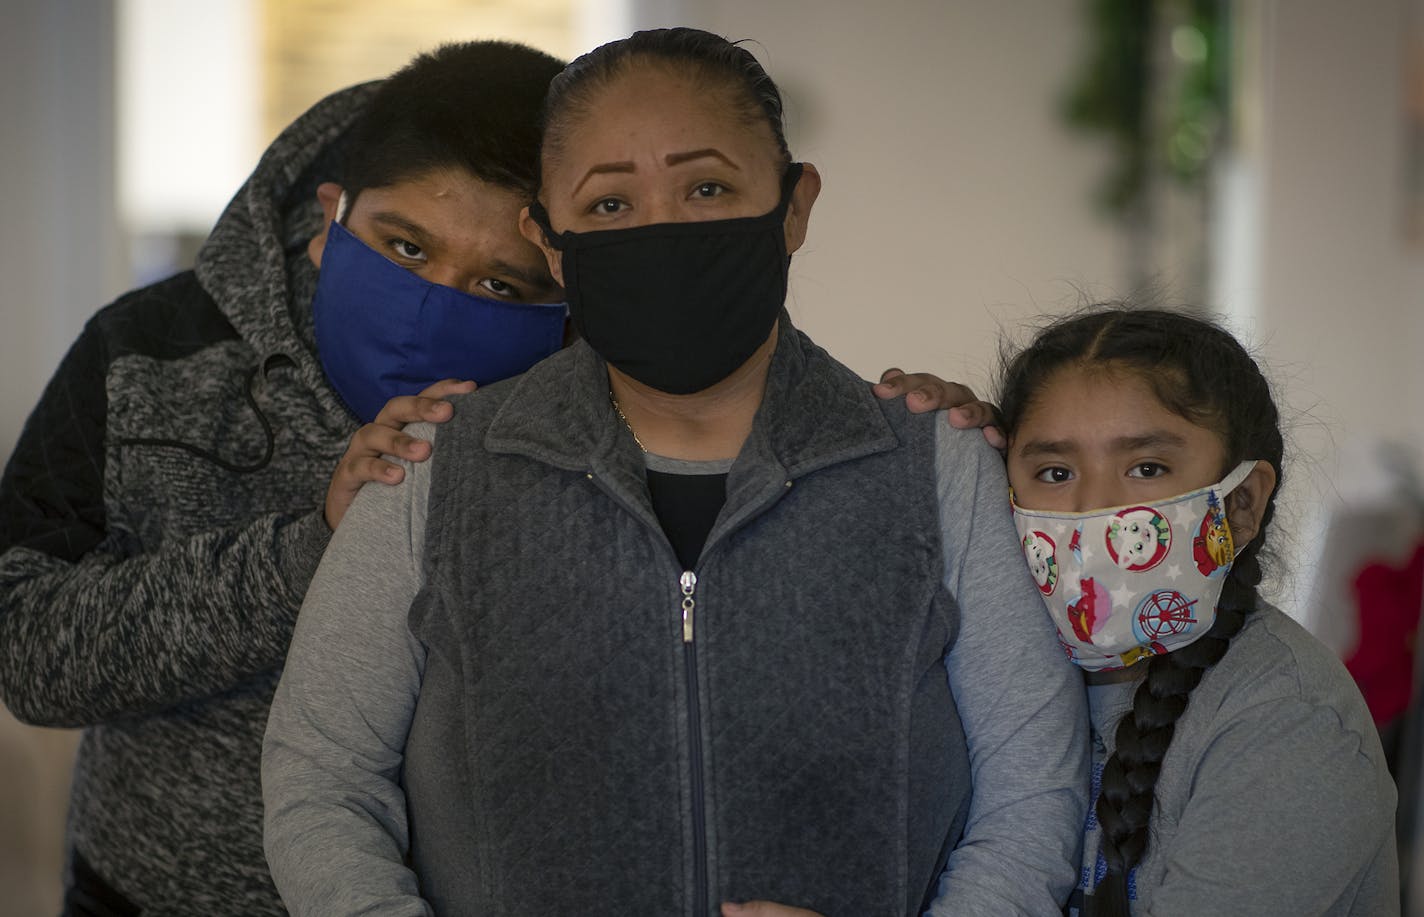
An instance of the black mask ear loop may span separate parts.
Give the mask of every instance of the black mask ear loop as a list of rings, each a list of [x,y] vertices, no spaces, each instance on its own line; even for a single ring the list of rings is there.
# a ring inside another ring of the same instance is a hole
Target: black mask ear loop
[[[783,216],[788,209],[795,190],[804,172],[804,162],[792,162],[787,165],[787,171],[783,174],[781,188],[781,198],[777,208],[782,212]]]
[[[561,252],[564,248],[564,243],[561,234],[555,234],[552,229],[547,211],[537,197],[528,206],[530,216],[541,229],[549,246]]]

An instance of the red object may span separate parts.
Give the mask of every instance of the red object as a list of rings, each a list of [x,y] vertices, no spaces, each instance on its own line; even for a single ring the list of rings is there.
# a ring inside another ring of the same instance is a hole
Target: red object
[[[1377,725],[1382,726],[1394,720],[1406,710],[1411,699],[1418,630],[1424,602],[1424,542],[1420,542],[1405,566],[1397,567],[1381,562],[1367,563],[1355,577],[1353,584],[1358,614],[1359,640],[1355,649],[1345,660],[1345,665],[1359,687]]]

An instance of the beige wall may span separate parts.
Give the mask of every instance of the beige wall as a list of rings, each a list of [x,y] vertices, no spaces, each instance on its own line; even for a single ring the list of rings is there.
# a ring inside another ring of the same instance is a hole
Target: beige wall
[[[1020,0],[849,2],[734,0],[635,3],[637,25],[691,24],[755,42],[752,47],[786,94],[793,155],[817,163],[826,182],[807,245],[794,263],[791,314],[804,330],[863,375],[873,376],[889,365],[931,370],[982,387],[994,364],[1000,327],[1077,300],[1079,285],[1102,295],[1125,293],[1125,241],[1092,210],[1088,196],[1107,163],[1105,151],[1066,132],[1055,113],[1061,87],[1073,71],[1082,37],[1077,4]]]
[[[1297,455],[1287,509],[1292,541],[1287,544],[1296,567],[1285,587],[1309,625],[1337,647],[1349,649],[1354,636],[1344,597],[1313,578],[1320,545],[1318,528],[1333,510],[1358,497],[1378,443],[1388,439],[1411,443],[1416,460],[1424,451],[1424,244],[1406,238],[1403,204],[1404,152],[1405,0],[1342,4],[1324,0],[1273,0],[1261,2],[1266,28],[1261,47],[1265,99],[1262,107],[1260,285],[1253,331],[1285,394]]]

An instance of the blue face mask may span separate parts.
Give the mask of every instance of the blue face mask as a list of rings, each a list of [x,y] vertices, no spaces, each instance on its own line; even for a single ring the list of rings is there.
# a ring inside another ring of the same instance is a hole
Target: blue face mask
[[[414,394],[444,378],[470,379],[483,386],[521,373],[561,348],[567,309],[564,304],[522,304],[482,297],[430,282],[388,260],[333,220],[324,248],[313,307],[317,351],[328,379],[354,415],[369,424],[391,397]]]

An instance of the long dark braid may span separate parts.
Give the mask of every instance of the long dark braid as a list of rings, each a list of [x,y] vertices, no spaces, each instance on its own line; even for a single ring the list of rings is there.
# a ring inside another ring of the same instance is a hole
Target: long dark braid
[[[1205,319],[1182,313],[1126,307],[1114,304],[1069,317],[1042,330],[1028,348],[1007,360],[999,397],[1005,430],[1010,438],[1051,376],[1067,366],[1132,371],[1139,374],[1166,408],[1222,436],[1228,460],[1222,474],[1245,459],[1266,459],[1275,469],[1278,482],[1282,479],[1283,440],[1277,411],[1268,383],[1256,363],[1233,336]],[[1267,501],[1257,535],[1239,553],[1225,581],[1214,624],[1205,636],[1185,647],[1151,659],[1131,708],[1117,726],[1114,754],[1105,762],[1096,812],[1102,831],[1101,848],[1108,872],[1089,900],[1089,914],[1111,917],[1129,915],[1128,875],[1146,854],[1157,779],[1178,721],[1205,672],[1222,659],[1256,603],[1262,575],[1260,557],[1275,507],[1275,491]]]

